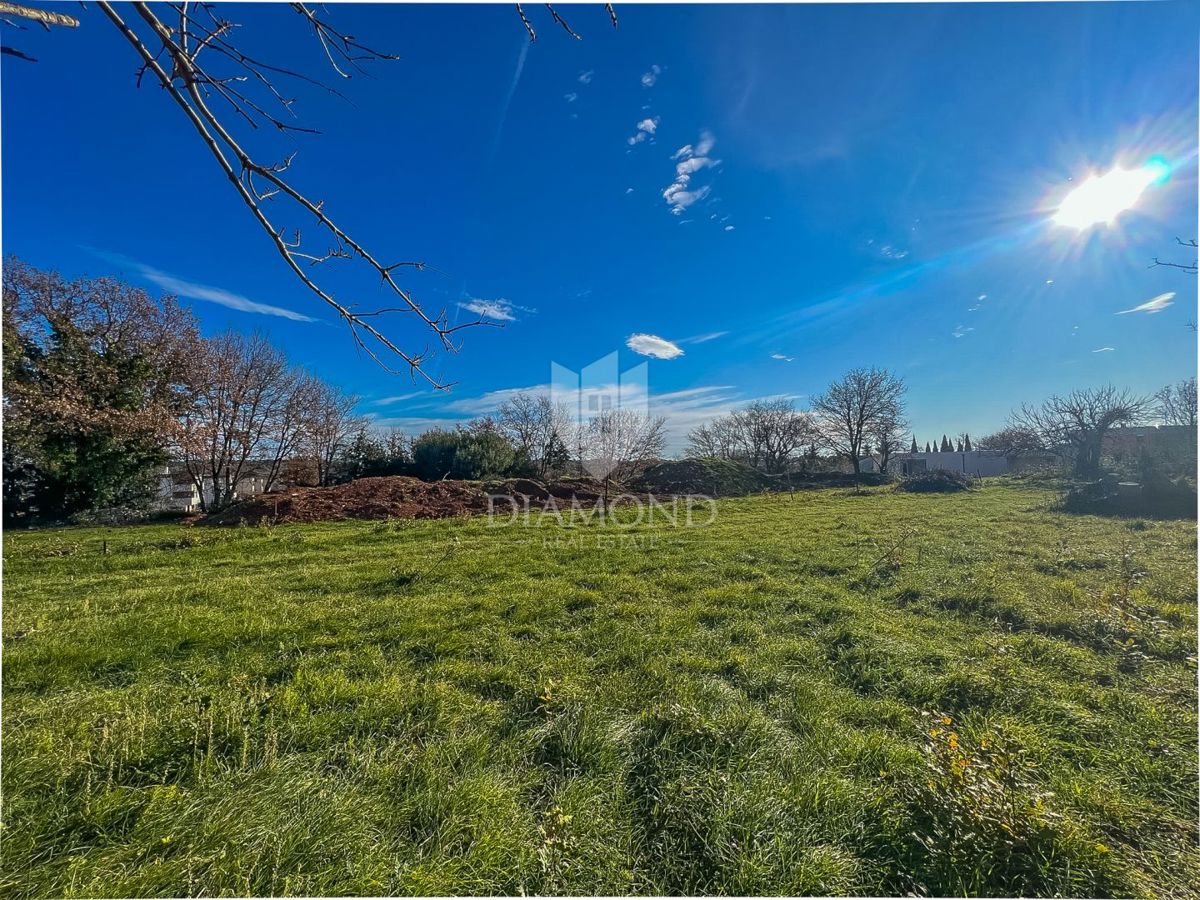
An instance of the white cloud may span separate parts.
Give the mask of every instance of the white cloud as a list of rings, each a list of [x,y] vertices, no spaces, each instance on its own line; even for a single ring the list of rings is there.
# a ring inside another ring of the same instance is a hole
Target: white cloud
[[[664,191],[663,196],[671,206],[674,214],[678,215],[696,202],[705,198],[712,189],[708,186],[704,186],[694,191],[688,191],[680,184],[673,184]]]
[[[731,225],[725,225],[724,227],[724,231],[729,232],[735,230],[735,226]]]
[[[983,293],[978,296],[977,300],[979,301],[983,301],[987,299],[988,295],[985,293]]]
[[[578,77],[578,81],[582,84],[589,84],[592,80],[594,74],[594,70],[589,70],[581,73]]]
[[[635,145],[654,135],[660,121],[660,117],[656,116],[651,118],[645,118],[637,123],[635,134],[627,139],[629,145]]]
[[[487,300],[479,298],[473,298],[467,302],[459,302],[459,307],[482,317],[498,321],[517,321],[516,312],[536,313],[536,309],[520,306],[503,299]]]
[[[1090,352],[1096,353],[1100,353],[1115,351],[1115,348],[1106,346],[1107,347],[1098,348]]]
[[[671,157],[676,162],[676,176],[673,182],[663,190],[662,195],[670,207],[673,214],[679,215],[690,206],[709,195],[711,189],[708,184],[695,188],[691,186],[693,176],[703,169],[716,165],[719,161],[707,156],[716,142],[709,131],[703,131],[695,145],[689,144],[680,147]]]
[[[967,333],[975,331],[974,327],[965,326],[961,324],[955,328],[951,335],[956,338],[963,338]]]
[[[772,359],[788,362],[794,361],[794,357],[790,357],[780,353],[774,353],[770,355],[771,360]]]
[[[578,98],[578,94],[575,92],[568,92],[570,93],[564,94],[564,98],[568,103],[572,103]]]
[[[677,344],[655,335],[640,333],[636,333],[629,336],[626,342],[626,346],[638,354],[658,359],[671,359],[681,356],[684,352]]]
[[[101,258],[115,264],[133,269],[138,276],[181,298],[210,302],[242,312],[279,317],[295,321],[314,322],[319,319],[284,308],[258,302],[222,288],[202,284],[182,279],[127,257],[88,247],[89,251]]]
[[[880,249],[880,255],[888,259],[897,260],[903,259],[909,255],[909,251],[894,246],[889,244],[884,244]]]
[[[641,84],[646,88],[654,86],[663,69],[657,64],[651,66],[649,71],[643,74],[641,78]]]
[[[1053,285],[1054,283],[1054,279],[1050,278],[1045,280],[1045,284],[1048,285]]]
[[[1162,311],[1172,305],[1176,296],[1175,292],[1167,292],[1156,296],[1145,302],[1135,307],[1118,312],[1117,315],[1122,315],[1132,313],[1138,313],[1155,314]]]
[[[625,194],[630,194],[634,192],[634,188],[630,187],[626,187]]]

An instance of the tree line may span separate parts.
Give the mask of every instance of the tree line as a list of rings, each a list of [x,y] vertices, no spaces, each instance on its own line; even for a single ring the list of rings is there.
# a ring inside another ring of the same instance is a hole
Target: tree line
[[[864,458],[876,452],[881,471],[886,472],[891,458],[900,451],[907,427],[904,396],[907,389],[902,379],[884,368],[853,368],[811,401],[811,410],[799,410],[789,397],[760,400],[691,430],[688,437],[687,455],[741,460],[769,474],[779,474],[800,467],[817,466],[821,458],[842,460],[857,474]]]
[[[178,461],[210,510],[231,503],[240,482],[254,469],[270,482],[286,475],[295,481],[328,484],[347,445],[366,423],[353,412],[357,399],[293,364],[263,336],[230,332],[202,337],[195,316],[172,297],[153,298],[145,291],[111,278],[68,279],[9,257],[3,271],[4,507],[6,524],[67,520],[96,509],[145,508],[158,492],[160,473],[170,460]]]
[[[411,440],[401,432],[381,433],[355,411],[357,398],[294,365],[263,336],[228,332],[204,338],[192,313],[168,296],[158,298],[113,278],[83,278],[72,281],[9,257],[3,269],[3,466],[5,524],[68,520],[98,509],[143,509],[155,498],[164,466],[173,461],[199,491],[206,512],[228,505],[251,473],[266,484],[323,485],[370,475],[412,475],[427,480],[513,477],[549,478],[586,471],[605,483],[625,481],[665,451],[665,419],[621,409],[607,410],[582,421],[544,395],[514,394],[495,413],[450,429],[435,428]],[[686,455],[741,460],[769,474],[843,463],[856,473],[870,456],[884,473],[906,444],[905,383],[892,372],[874,367],[853,369],[835,380],[802,411],[790,398],[761,399],[691,430]],[[1110,386],[1079,390],[1015,409],[1004,428],[973,443],[967,434],[933,443],[933,447],[1055,453],[1069,461],[1077,477],[1097,477],[1106,435],[1111,428],[1153,421],[1196,428],[1196,383],[1194,377],[1144,397]],[[917,451],[915,436],[906,449]]]
[[[837,379],[812,400],[809,410],[801,410],[788,398],[760,400],[694,428],[688,435],[688,456],[740,460],[769,474],[819,467],[822,460],[834,460],[860,473],[862,460],[870,457],[885,474],[897,452],[903,451],[906,431],[904,381],[887,369],[855,368]],[[970,452],[976,449],[1015,453],[1049,453],[1065,462],[1077,478],[1094,479],[1100,475],[1107,436],[1113,428],[1154,423],[1197,428],[1197,379],[1190,378],[1146,396],[1108,385],[1056,395],[1039,404],[1024,404],[1012,411],[1004,428],[973,443],[968,433],[925,444],[925,452]],[[906,451],[918,454],[919,446],[913,435]],[[1180,469],[1179,459],[1171,463]],[[1194,468],[1194,448],[1190,465]]]
[[[434,428],[412,440],[399,431],[380,432],[355,411],[359,399],[295,365],[263,335],[231,332],[202,337],[196,317],[171,296],[158,297],[113,278],[68,279],[9,257],[3,270],[4,510],[6,525],[73,520],[99,510],[145,510],[156,499],[165,467],[172,463],[198,491],[204,512],[229,506],[252,475],[258,484],[323,485],[374,475],[411,475],[425,479],[483,479],[514,476],[545,478],[588,468],[606,485],[629,478],[639,466],[663,453],[665,419],[610,409],[581,423],[547,396],[518,394],[506,400],[496,412],[452,429]]]

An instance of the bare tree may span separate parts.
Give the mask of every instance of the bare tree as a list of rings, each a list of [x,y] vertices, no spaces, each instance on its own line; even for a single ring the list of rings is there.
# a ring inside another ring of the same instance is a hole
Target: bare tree
[[[313,460],[319,485],[326,486],[335,482],[335,464],[342,452],[366,426],[366,421],[353,413],[359,398],[347,394],[339,388],[311,378],[304,393],[301,430],[299,440],[303,453]]]
[[[749,451],[746,445],[739,425],[734,415],[717,417],[707,424],[701,424],[689,432],[687,452],[689,456],[696,458],[735,459],[747,461],[749,457]]]
[[[849,461],[855,473],[862,471],[860,461],[867,443],[877,433],[903,421],[905,384],[902,380],[885,369],[871,368],[857,368],[848,372],[813,401],[813,410],[817,417],[822,441],[828,449]]]
[[[790,463],[818,434],[810,414],[798,412],[790,399],[776,399],[755,401],[733,416],[736,429],[742,434],[744,443],[748,450],[751,464],[767,473],[776,474],[786,471]]]
[[[890,462],[895,454],[903,451],[903,443],[908,423],[898,416],[884,416],[876,423],[870,434],[870,440],[874,443],[878,459],[879,471],[887,475]]]
[[[742,409],[695,428],[689,434],[688,452],[692,456],[741,460],[767,473],[776,474],[786,471],[790,465],[816,437],[816,427],[810,414],[796,410],[794,403],[788,397],[753,401]]]
[[[1147,399],[1109,385],[1097,388],[1077,390],[1063,396],[1053,396],[1039,406],[1024,405],[1010,416],[1009,427],[1014,433],[1035,444],[1037,449],[1068,452],[1073,457],[1075,475],[1084,478],[1094,478],[1099,475],[1104,436],[1113,426],[1138,424],[1149,406]]]
[[[565,408],[552,402],[549,396],[521,392],[500,404],[498,411],[499,427],[511,440],[519,455],[530,463],[538,477],[545,477],[558,461],[555,449],[566,445],[561,436],[569,433],[570,414]]]
[[[601,413],[580,425],[577,441],[580,451],[580,459],[585,468],[602,481],[604,488],[604,501],[607,506],[610,482],[625,482],[662,454],[665,443],[665,418],[648,416],[631,410],[616,408]]]
[[[1025,428],[1009,425],[996,432],[980,437],[974,443],[975,449],[1007,453],[1015,453],[1045,450],[1043,443],[1037,435]]]
[[[1156,403],[1155,413],[1165,425],[1180,425],[1193,427],[1197,426],[1197,380],[1193,377],[1174,384],[1165,386],[1153,396]]]
[[[192,357],[188,381],[192,402],[180,417],[176,450],[201,497],[201,508],[208,511],[225,507],[235,499],[238,488],[254,464],[267,463],[277,473],[290,445],[295,443],[298,424],[295,394],[301,379],[299,373],[289,365],[283,354],[259,334],[248,337],[230,331],[207,341]],[[281,421],[290,422],[286,434],[281,433]]]

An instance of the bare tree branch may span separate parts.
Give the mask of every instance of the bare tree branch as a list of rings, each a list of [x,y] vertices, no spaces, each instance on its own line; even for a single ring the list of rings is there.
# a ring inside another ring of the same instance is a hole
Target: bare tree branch
[[[51,25],[70,27],[78,27],[80,23],[78,19],[64,14],[25,6],[8,2],[0,2],[0,16],[11,16],[33,20],[47,27]]]
[[[1180,263],[1160,260],[1158,257],[1154,257],[1153,263],[1149,268],[1160,266],[1165,267],[1176,268],[1194,274],[1200,273],[1200,260],[1195,260],[1190,264]],[[1192,249],[1198,249],[1200,246],[1196,239],[1184,240],[1176,237],[1176,243],[1180,246]]]
[[[550,13],[554,21],[560,24],[567,33],[577,40],[581,40],[581,36],[575,32],[561,16],[557,12],[552,4],[546,2],[545,6]]]
[[[393,272],[399,264],[385,265],[325,214],[322,201],[313,201],[282,177],[292,159],[268,166],[253,159],[209,107],[205,90],[217,93],[246,116],[256,112],[278,126],[287,128],[256,105],[246,109],[239,92],[230,89],[227,82],[213,78],[197,61],[198,52],[207,47],[222,47],[223,38],[214,36],[228,30],[220,24],[204,29],[199,44],[193,44],[191,30],[196,21],[186,3],[172,7],[180,17],[180,25],[173,33],[143,1],[132,5],[136,13],[150,27],[173,67],[169,74],[159,58],[107,0],[100,0],[100,8],[141,57],[144,71],[150,71],[188,118],[217,163],[292,272],[314,295],[330,306],[349,327],[355,345],[388,371],[394,371],[384,357],[399,357],[414,377],[419,375],[437,389],[449,388],[424,371],[429,354],[407,352],[350,306],[339,301],[300,265],[303,261],[308,268],[333,259],[357,259],[376,272],[384,286],[402,302],[394,310],[411,314],[436,334],[443,350],[457,351],[449,335],[465,326],[449,326],[443,314],[431,317],[395,279]],[[274,197],[286,198],[300,211],[312,216],[333,241],[333,247],[323,255],[302,251],[298,232],[291,242],[263,210],[261,202]],[[295,6],[313,26],[336,70],[345,76],[335,60],[355,66],[360,59],[394,57],[375,53],[346,35],[341,34],[302,5]],[[232,56],[246,67],[248,56]],[[254,182],[260,181],[266,186],[261,189]]]

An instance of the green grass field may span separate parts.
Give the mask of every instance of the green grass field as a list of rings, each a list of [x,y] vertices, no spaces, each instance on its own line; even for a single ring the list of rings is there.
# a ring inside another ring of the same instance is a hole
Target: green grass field
[[[997,481],[972,494],[922,495],[832,490],[721,501],[716,522],[702,528],[597,526],[489,529],[484,519],[212,529],[163,526],[5,534],[2,892],[6,897],[232,894],[588,893],[1192,895],[1200,860],[1197,848],[1196,524],[1066,516],[1046,489]]]

